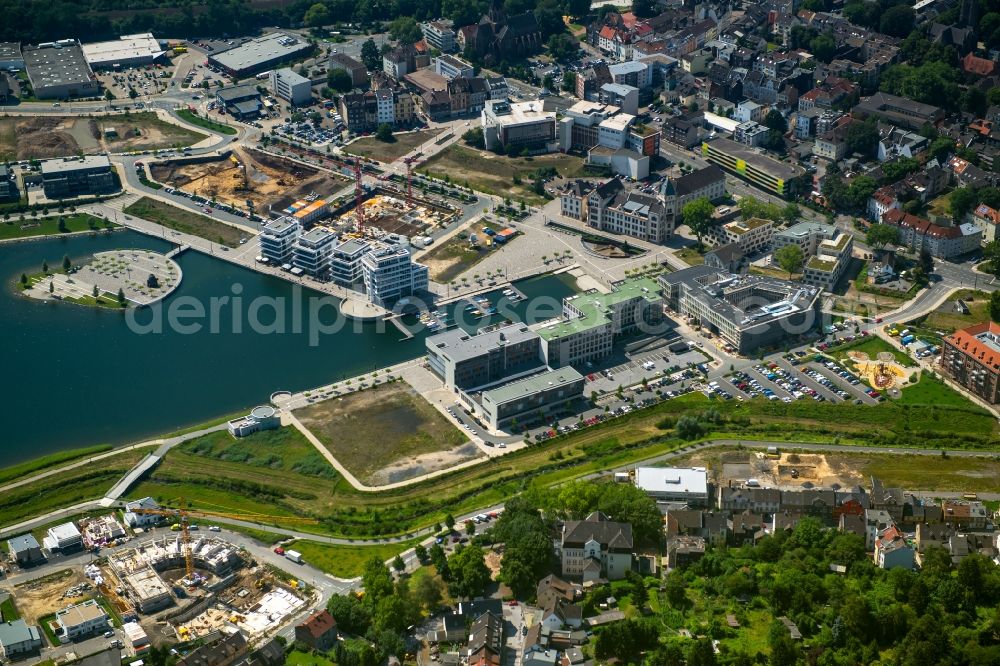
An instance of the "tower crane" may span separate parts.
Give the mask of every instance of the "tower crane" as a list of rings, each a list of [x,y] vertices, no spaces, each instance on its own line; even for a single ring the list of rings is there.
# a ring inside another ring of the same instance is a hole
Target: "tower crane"
[[[253,513],[228,513],[203,510],[162,508],[160,509],[136,509],[134,513],[178,518],[180,527],[184,560],[185,560],[185,578],[189,581],[193,581],[194,568],[189,525],[189,518],[224,518],[254,522],[308,524],[318,524],[318,520],[314,518],[281,516]]]

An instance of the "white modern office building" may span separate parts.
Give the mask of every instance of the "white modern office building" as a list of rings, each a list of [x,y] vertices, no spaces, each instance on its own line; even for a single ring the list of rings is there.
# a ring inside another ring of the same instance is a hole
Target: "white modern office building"
[[[361,239],[350,239],[335,246],[331,254],[330,267],[330,277],[333,282],[348,287],[355,287],[363,283],[363,272],[361,260],[370,248],[369,242]]]
[[[274,264],[281,265],[291,262],[296,242],[302,229],[299,224],[294,218],[282,217],[267,224],[262,230],[259,239],[261,250],[261,256]]]
[[[296,106],[307,105],[311,100],[311,83],[309,79],[296,73],[291,69],[286,67],[270,71],[270,87],[274,94]]]
[[[335,233],[323,227],[316,227],[298,237],[294,245],[292,262],[295,267],[299,268],[306,274],[319,278],[325,278],[329,272],[331,260],[337,237]]]
[[[681,502],[691,506],[705,506],[709,501],[709,495],[707,473],[704,468],[668,468],[638,467],[635,471],[634,482],[636,487],[658,502]]]
[[[365,288],[370,302],[383,307],[390,306],[401,298],[428,290],[428,270],[426,266],[413,262],[406,243],[381,242],[370,249],[361,260]]]

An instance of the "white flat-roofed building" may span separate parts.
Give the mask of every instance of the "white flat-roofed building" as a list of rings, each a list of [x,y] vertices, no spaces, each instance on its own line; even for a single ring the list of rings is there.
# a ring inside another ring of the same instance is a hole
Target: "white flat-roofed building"
[[[635,486],[657,501],[664,502],[684,502],[691,506],[701,506],[707,504],[709,500],[708,481],[706,469],[700,468],[668,468],[640,467],[635,469]]]
[[[422,33],[427,44],[443,53],[449,53],[454,52],[457,48],[455,32],[450,21],[431,21],[421,25]]]
[[[330,279],[341,286],[353,287],[363,283],[363,271],[361,261],[370,248],[369,242],[361,239],[351,239],[335,246],[331,255],[330,264]]]
[[[308,232],[298,237],[293,250],[293,265],[301,269],[306,273],[315,277],[325,277],[329,270],[330,263],[337,237],[335,233],[322,227],[316,227]]]
[[[217,67],[238,79],[272,68],[277,65],[290,62],[303,57],[314,48],[306,39],[281,32],[275,32],[249,41],[228,50],[214,53],[208,57],[209,64]]]
[[[131,654],[136,654],[148,649],[150,642],[147,634],[139,623],[134,621],[125,623],[121,626],[126,638],[126,646]]]
[[[370,303],[384,307],[390,305],[402,298],[428,289],[428,270],[426,266],[413,262],[409,249],[404,243],[380,243],[375,245],[361,259],[365,287]]]
[[[510,103],[498,100],[488,100],[481,114],[481,119],[486,147],[491,150],[498,146],[536,146],[542,149],[549,149],[556,136],[556,112],[544,111],[544,104],[540,101]]]
[[[56,612],[55,623],[58,627],[57,634],[61,642],[69,642],[109,630],[108,616],[96,600],[91,599],[87,601],[64,608]]]
[[[448,80],[459,78],[472,78],[475,74],[475,69],[473,65],[455,56],[444,54],[434,59],[434,72]]]
[[[152,33],[139,33],[130,35],[123,35],[118,40],[114,40],[84,44],[82,46],[83,53],[87,61],[93,69],[107,69],[142,66],[150,64],[163,55],[165,51]]]
[[[62,552],[71,550],[82,547],[82,535],[80,531],[73,522],[68,522],[48,529],[47,535],[43,540],[44,547],[51,552],[56,551]]]
[[[635,121],[635,116],[625,113],[619,113],[600,122],[598,126],[598,145],[614,149],[625,148],[630,128]]]
[[[638,115],[638,108],[639,90],[637,87],[624,84],[612,83],[606,83],[600,87],[599,98],[601,102],[617,106],[624,112],[633,115]]]
[[[611,64],[608,67],[614,83],[632,86],[641,89],[651,86],[651,69],[646,63],[634,60]]]
[[[301,231],[301,227],[295,219],[283,217],[269,223],[263,228],[259,237],[262,257],[279,266],[290,262],[294,251],[295,243]]]
[[[271,88],[275,95],[297,106],[307,105],[312,100],[312,85],[309,79],[296,73],[291,69],[286,67],[271,71],[269,76]]]

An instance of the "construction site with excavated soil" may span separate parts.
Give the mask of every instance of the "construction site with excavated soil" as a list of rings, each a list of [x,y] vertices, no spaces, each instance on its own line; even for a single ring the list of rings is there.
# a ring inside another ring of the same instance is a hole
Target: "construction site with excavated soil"
[[[255,209],[262,213],[280,210],[290,203],[313,195],[328,196],[343,188],[348,181],[345,177],[255,150],[239,147],[220,156],[195,157],[151,163],[150,168],[153,179],[165,185],[210,199],[242,208],[251,200]]]

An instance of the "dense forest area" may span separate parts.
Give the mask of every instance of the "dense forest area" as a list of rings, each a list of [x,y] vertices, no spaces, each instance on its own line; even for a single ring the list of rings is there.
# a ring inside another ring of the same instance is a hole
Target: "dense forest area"
[[[28,44],[67,38],[91,41],[139,32],[152,31],[160,36],[181,38],[249,35],[266,26],[294,27],[323,25],[335,21],[372,22],[389,20],[408,15],[420,21],[441,17],[453,19],[458,26],[476,21],[488,8],[488,0],[0,0],[0,41],[13,41]],[[505,0],[502,7],[510,14],[535,10],[555,15],[584,13],[590,8],[587,0]]]

